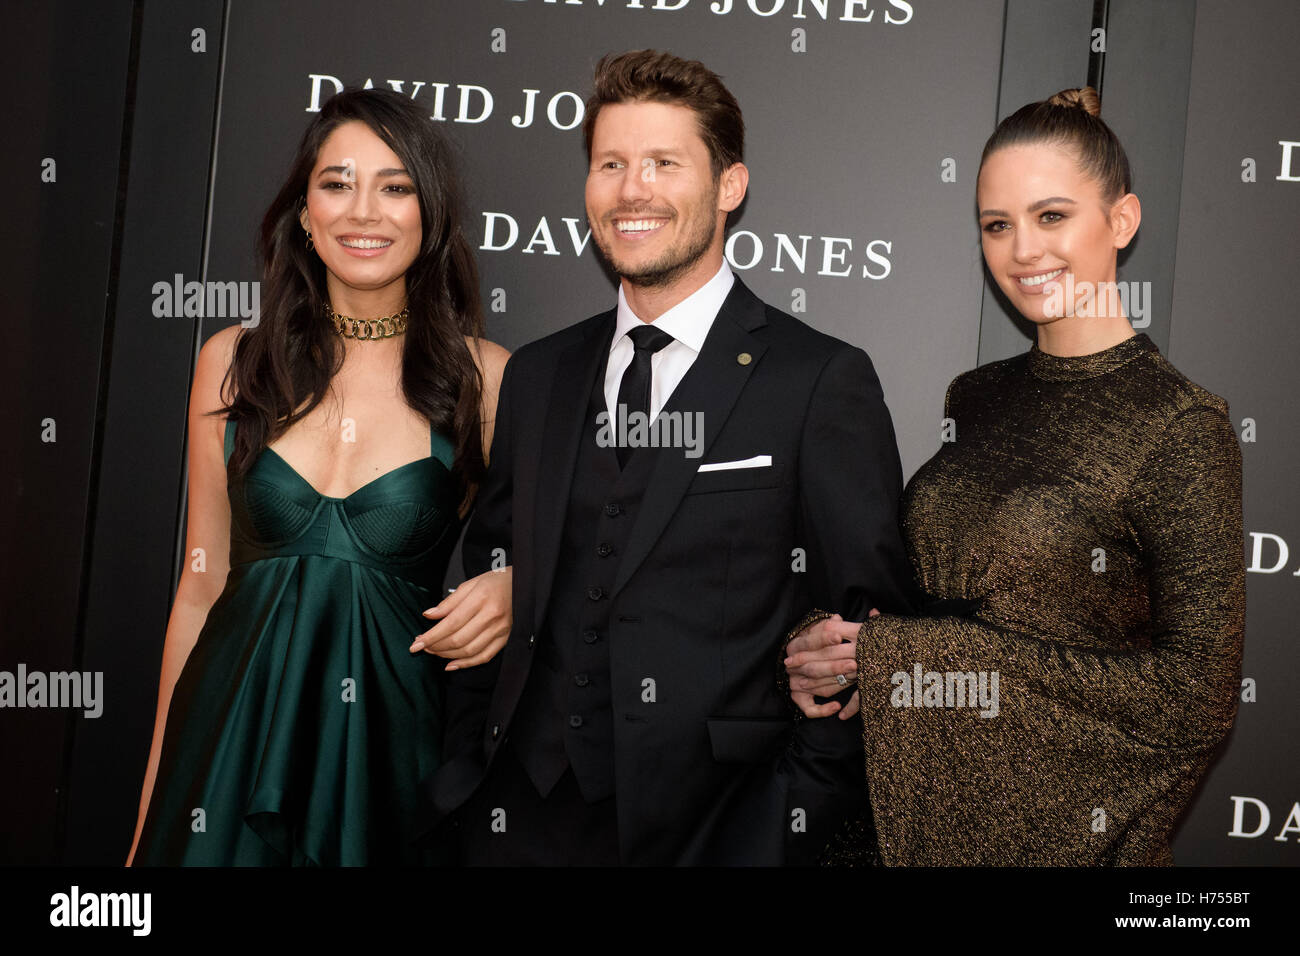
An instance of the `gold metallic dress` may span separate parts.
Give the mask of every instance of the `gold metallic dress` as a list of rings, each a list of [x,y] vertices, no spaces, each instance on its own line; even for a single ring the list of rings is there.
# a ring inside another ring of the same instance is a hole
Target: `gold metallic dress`
[[[1245,604],[1240,448],[1223,400],[1186,380],[1141,333],[1093,356],[1061,358],[1037,350],[963,374],[950,385],[944,413],[956,435],[912,477],[901,504],[904,534],[917,581],[931,601],[928,617],[881,616],[862,625],[857,653],[868,786],[881,861],[887,865],[1156,865],[1172,863],[1170,833],[1235,717],[1239,688]]]

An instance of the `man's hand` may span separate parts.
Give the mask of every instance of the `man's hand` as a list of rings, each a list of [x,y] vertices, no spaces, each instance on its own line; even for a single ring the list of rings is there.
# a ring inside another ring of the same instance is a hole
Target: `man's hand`
[[[512,625],[512,566],[490,571],[466,581],[434,607],[422,612],[426,618],[441,619],[429,630],[418,636],[409,649],[413,653],[421,650],[451,660],[445,669],[449,671],[480,665],[492,659],[506,644]]]
[[[841,720],[847,720],[859,711],[859,700],[856,688],[845,706],[833,700],[819,705],[814,702],[814,696],[830,696],[856,683],[856,640],[861,624],[843,621],[839,614],[804,628],[787,646],[787,657],[784,661],[789,677],[792,698],[806,716],[812,718],[825,717],[838,712]],[[846,683],[840,683],[836,675],[843,675]],[[879,611],[873,608],[869,616],[877,616]]]

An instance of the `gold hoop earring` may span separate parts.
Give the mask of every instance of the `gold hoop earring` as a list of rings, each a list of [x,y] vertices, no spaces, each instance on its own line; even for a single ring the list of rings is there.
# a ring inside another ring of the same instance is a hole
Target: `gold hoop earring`
[[[306,238],[305,247],[309,252],[313,247],[313,240],[310,231],[307,231]]]

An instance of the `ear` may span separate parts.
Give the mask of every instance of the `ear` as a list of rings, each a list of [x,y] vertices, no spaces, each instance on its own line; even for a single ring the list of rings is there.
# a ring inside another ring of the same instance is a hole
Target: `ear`
[[[739,207],[745,196],[749,179],[747,167],[742,163],[735,163],[723,172],[720,178],[718,197],[718,208],[720,212],[729,213]]]
[[[310,232],[309,221],[305,201],[300,207],[299,222],[305,232]]]
[[[1121,249],[1127,246],[1140,225],[1141,217],[1141,209],[1139,199],[1135,194],[1129,193],[1121,197],[1110,209],[1110,220],[1115,249]]]

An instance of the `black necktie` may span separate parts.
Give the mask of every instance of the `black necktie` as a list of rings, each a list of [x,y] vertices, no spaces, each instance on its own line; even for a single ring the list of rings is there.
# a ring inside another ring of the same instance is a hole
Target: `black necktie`
[[[631,364],[625,371],[620,382],[617,404],[624,407],[615,409],[616,413],[630,414],[636,410],[649,417],[652,375],[651,360],[653,354],[675,340],[671,335],[653,326],[643,324],[630,330],[627,334],[631,339],[635,350]],[[619,444],[616,448],[620,468],[624,468],[632,449]]]

